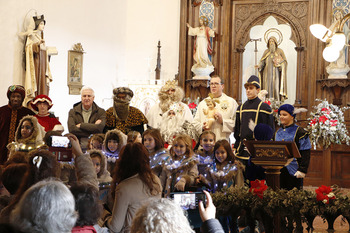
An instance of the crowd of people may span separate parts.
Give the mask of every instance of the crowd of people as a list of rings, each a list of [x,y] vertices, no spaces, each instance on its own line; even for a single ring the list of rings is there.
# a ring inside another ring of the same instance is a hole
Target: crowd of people
[[[9,104],[0,108],[0,162],[1,166],[0,227],[8,232],[194,232],[191,227],[199,227],[191,217],[186,218],[182,209],[169,199],[175,192],[200,192],[204,190],[215,192],[231,187],[241,187],[249,184],[248,180],[259,178],[264,179],[263,168],[254,165],[250,160],[250,153],[243,145],[243,140],[273,140],[274,120],[270,106],[258,98],[260,87],[259,77],[252,75],[245,84],[248,100],[239,106],[233,98],[224,95],[224,80],[218,76],[213,76],[209,82],[210,94],[199,105],[194,118],[187,105],[181,102],[184,96],[182,89],[173,81],[168,81],[159,91],[159,104],[154,105],[146,116],[138,109],[129,105],[134,93],[127,86],[113,89],[114,105],[106,111],[98,106],[94,101],[94,90],[84,86],[81,91],[81,102],[76,103],[69,112],[68,123],[69,134],[65,135],[70,141],[68,148],[53,149],[52,136],[61,136],[64,129],[55,116],[47,111],[54,105],[47,95],[38,95],[30,104],[31,110],[22,106],[26,90],[20,85],[9,86],[7,94]],[[310,157],[310,143],[307,132],[295,124],[296,111],[292,105],[284,104],[278,110],[282,126],[276,133],[274,139],[278,141],[295,141],[302,156],[286,165],[281,176],[281,187],[288,189],[302,188],[302,180],[306,175]],[[222,215],[215,221],[215,207],[208,192],[204,191],[206,196],[206,208],[200,201],[199,212],[203,221],[202,230],[206,232],[232,232],[232,222],[237,220]],[[228,139],[232,132],[236,140],[234,144]]]

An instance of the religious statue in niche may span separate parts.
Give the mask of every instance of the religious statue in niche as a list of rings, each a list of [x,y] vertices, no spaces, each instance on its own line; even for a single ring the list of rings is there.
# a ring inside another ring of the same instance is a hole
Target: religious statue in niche
[[[26,37],[25,40],[25,71],[25,80],[26,98],[26,102],[32,99],[37,95],[42,95],[40,94],[49,95],[49,84],[52,80],[52,76],[50,71],[49,60],[49,56],[58,54],[56,48],[52,47],[47,47],[43,38],[43,33],[46,22],[43,15],[31,17],[26,23],[27,25],[25,32],[19,34]]]
[[[282,49],[278,48],[278,46],[282,41],[282,34],[277,34],[280,35],[279,42],[273,35],[267,39],[268,34],[269,30],[265,34],[265,40],[267,44],[267,48],[264,52],[258,66],[259,75],[262,85],[262,90],[268,91],[267,98],[272,98],[278,101],[283,101],[288,98],[287,93],[287,61],[284,53]]]
[[[344,48],[340,50],[339,58],[334,62],[331,62],[326,68],[327,73],[329,74],[328,78],[330,79],[343,78],[347,78],[347,74],[350,70],[350,68],[348,64],[346,64],[346,56],[345,49],[348,47],[344,46]],[[344,14],[343,10],[339,8],[335,8],[333,11],[334,16],[332,25],[328,29],[333,32],[337,31],[337,30],[342,19]],[[346,43],[348,43],[350,34],[350,31],[347,25],[345,24],[343,29],[344,33],[346,36]]]
[[[212,29],[206,25],[208,25],[208,18],[202,15],[199,19],[200,26],[193,28],[187,22],[187,27],[189,28],[188,35],[196,37],[193,52],[193,56],[195,63],[192,67],[191,70],[195,75],[194,79],[210,79],[209,73],[210,75],[214,71],[214,67],[209,57],[213,52],[210,38],[215,37],[215,28]]]

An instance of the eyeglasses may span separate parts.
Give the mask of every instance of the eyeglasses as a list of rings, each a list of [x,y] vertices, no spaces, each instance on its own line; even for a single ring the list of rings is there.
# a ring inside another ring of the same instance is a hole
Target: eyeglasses
[[[218,82],[212,83],[210,81],[209,86],[215,86],[222,85],[222,83],[216,83]]]

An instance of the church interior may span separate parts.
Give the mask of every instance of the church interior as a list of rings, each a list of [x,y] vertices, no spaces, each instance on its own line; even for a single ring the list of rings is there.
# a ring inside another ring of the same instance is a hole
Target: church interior
[[[297,108],[306,108],[306,112],[298,114],[296,124],[312,130],[312,120],[319,116],[315,107],[324,100],[337,107],[344,109],[343,121],[348,131],[350,126],[350,111],[346,107],[350,106],[349,74],[350,66],[350,19],[345,17],[350,11],[350,1],[344,0],[145,0],[103,0],[99,1],[89,0],[48,0],[1,0],[0,18],[3,31],[0,37],[0,47],[3,54],[0,59],[0,75],[2,80],[0,105],[7,105],[6,93],[8,86],[15,84],[25,85],[26,73],[24,59],[25,36],[21,34],[26,31],[28,17],[36,15],[44,15],[46,21],[43,36],[46,46],[52,47],[53,51],[49,59],[52,80],[49,84],[48,96],[52,99],[53,107],[49,110],[57,116],[68,134],[67,122],[69,110],[73,104],[80,101],[80,89],[84,86],[92,87],[95,92],[95,102],[106,110],[113,106],[113,89],[117,87],[128,87],[135,92],[131,105],[145,111],[158,100],[157,93],[167,80],[177,80],[179,86],[183,88],[188,103],[199,101],[207,97],[209,93],[208,78],[214,74],[224,78],[224,93],[236,100],[239,105],[247,100],[244,86],[250,75],[257,75],[261,80],[259,63],[266,54],[271,36],[275,38],[277,47],[284,52],[282,60],[286,61],[279,70],[283,70],[280,79],[286,82],[282,93],[282,86],[278,91],[277,96],[272,96],[274,91],[272,87],[266,97],[273,111],[283,104],[290,104]],[[314,187],[335,185],[344,189],[350,189],[350,146],[343,141],[339,143],[323,144],[327,139],[322,139],[312,145],[309,169],[304,180],[304,187]],[[208,40],[211,47],[209,58],[213,69],[204,74],[195,72],[194,65],[196,59],[193,55],[197,38],[190,35],[188,27],[199,27],[204,18],[204,25],[209,26],[213,33]],[[337,27],[346,37],[346,45],[341,48],[338,56],[330,62],[325,59],[324,50],[329,47],[330,40],[324,42],[313,35],[309,26],[314,24],[322,24],[334,33]],[[347,20],[338,27],[337,11]],[[266,80],[265,86],[276,81]],[[72,72],[76,65],[78,68],[77,73]],[[74,66],[74,59],[81,59]],[[276,121],[276,129],[280,127]],[[342,70],[342,75],[336,72]]]

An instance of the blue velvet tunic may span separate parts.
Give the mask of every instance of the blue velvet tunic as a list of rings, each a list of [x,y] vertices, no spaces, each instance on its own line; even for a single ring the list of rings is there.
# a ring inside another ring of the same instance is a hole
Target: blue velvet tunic
[[[306,174],[309,162],[309,156],[307,156],[305,152],[306,152],[310,153],[311,145],[308,135],[308,133],[302,128],[294,124],[291,125],[284,128],[282,126],[276,133],[275,137],[275,141],[295,141],[300,152],[302,157],[297,160],[300,160],[300,162],[298,161],[294,158],[293,160],[287,167],[289,174],[293,176],[298,170]]]

